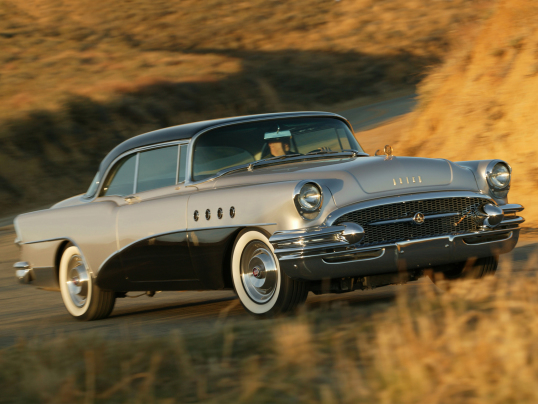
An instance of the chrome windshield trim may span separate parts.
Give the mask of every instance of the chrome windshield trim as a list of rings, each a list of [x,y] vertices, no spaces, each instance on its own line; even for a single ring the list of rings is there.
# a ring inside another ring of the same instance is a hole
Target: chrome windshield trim
[[[433,192],[403,195],[399,196],[386,197],[378,198],[370,200],[349,205],[335,210],[328,215],[323,225],[332,226],[338,218],[348,213],[358,210],[379,206],[388,205],[401,202],[406,202],[422,200],[463,197],[466,198],[482,198],[487,201],[497,205],[493,198],[487,195],[477,193],[469,191],[442,191],[440,192]]]
[[[139,168],[140,152],[137,152],[136,156],[135,167],[134,177],[133,188],[133,194],[136,194],[137,190],[138,174]]]
[[[368,222],[368,226],[373,226],[389,224],[393,224],[409,222],[413,222],[415,218],[411,217],[406,218],[396,219],[391,220],[387,220],[369,223]],[[446,214],[442,214],[426,215],[424,216],[424,220],[440,218],[459,216],[462,214],[458,213],[444,213]]]
[[[255,122],[262,122],[281,119],[321,118],[332,118],[337,119],[345,123],[348,127],[353,135],[355,134],[352,125],[347,119],[340,115],[333,113],[316,111],[312,112],[300,112],[296,115],[285,117],[273,117],[245,119],[246,120],[240,122],[224,123],[204,129],[192,136],[189,143],[187,154],[188,162],[187,166],[185,186],[196,186],[203,183],[212,181],[217,178],[217,173],[213,176],[205,179],[196,181],[192,180],[193,152],[194,145],[198,137],[208,132],[219,128]],[[247,167],[252,163],[247,163]]]

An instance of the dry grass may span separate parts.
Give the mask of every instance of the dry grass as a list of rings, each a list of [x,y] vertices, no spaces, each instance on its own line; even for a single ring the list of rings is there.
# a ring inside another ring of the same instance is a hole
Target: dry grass
[[[351,1],[299,0],[291,2],[256,0],[244,2],[181,0],[82,0],[78,1],[44,0],[0,0],[0,216],[39,207],[85,190],[99,162],[114,145],[131,136],[159,128],[192,121],[242,114],[304,109],[321,109],[359,97],[373,99],[387,93],[413,88],[427,68],[440,62],[447,51],[448,33],[462,24],[482,18],[483,10],[475,0],[440,1],[420,0],[357,0]]]
[[[456,39],[457,46],[452,54],[419,87],[421,101],[415,119],[406,135],[401,137],[397,146],[403,153],[422,156],[448,158],[454,161],[497,158],[504,159],[512,165],[514,177],[510,197],[511,201],[525,205],[525,216],[535,228],[538,224],[538,209],[536,205],[538,190],[535,183],[538,172],[538,116],[535,109],[538,104],[538,4],[532,0],[500,0],[496,5],[490,18],[477,26],[460,31]]]
[[[402,291],[396,302],[361,308],[329,307],[287,319],[238,323],[220,323],[212,334],[187,337],[174,333],[167,338],[133,341],[126,336],[121,342],[94,336],[58,337],[48,341],[20,341],[17,346],[0,351],[0,402],[91,403],[259,402],[352,403],[461,403],[466,404],[537,403],[538,396],[538,278],[521,272],[517,277],[509,275],[451,284],[446,292],[436,291],[426,284],[411,296]]]
[[[334,76],[347,75],[344,69],[354,69],[357,76],[366,74],[380,86],[385,79],[394,84],[416,81],[424,67],[440,60],[446,51],[446,33],[459,23],[476,17],[477,12],[472,1],[463,0],[434,2],[425,0],[385,1],[364,0],[342,1],[303,0],[291,2],[255,0],[243,2],[180,0],[155,1],[145,0],[125,1],[91,0],[69,1],[31,0],[24,1],[0,0],[0,74],[2,78],[0,90],[0,118],[12,116],[15,111],[28,111],[38,108],[60,108],[65,94],[79,94],[100,101],[161,81],[183,82],[218,80],[249,69],[263,70],[263,65],[270,64],[263,73],[277,72],[282,80],[293,67],[303,67],[303,74],[312,74],[312,68],[332,70]],[[349,54],[346,67],[334,63],[330,54]],[[294,50],[294,56],[285,58],[278,55]]]

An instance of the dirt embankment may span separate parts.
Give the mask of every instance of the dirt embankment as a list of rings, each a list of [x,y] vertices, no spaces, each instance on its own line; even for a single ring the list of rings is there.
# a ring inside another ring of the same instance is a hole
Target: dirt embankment
[[[324,0],[298,0],[291,2],[256,0],[238,3],[221,0],[134,0],[129,2],[101,0],[60,1],[40,0],[0,0],[0,216],[41,206],[85,190],[103,156],[117,143],[131,136],[162,127],[198,120],[243,114],[304,109],[320,109],[359,97],[372,97],[414,86],[428,67],[439,63],[447,52],[447,34],[460,24],[480,18],[482,12],[475,1],[385,0],[328,1]]]
[[[420,104],[412,119],[409,129],[403,132],[395,146],[399,154],[447,158],[455,161],[497,158],[506,160],[513,168],[513,181],[509,201],[523,204],[526,208],[524,215],[532,227],[538,227],[538,115],[536,111],[538,104],[538,3],[533,0],[501,0],[496,4],[491,16],[479,26],[461,31],[454,52],[419,86]]]

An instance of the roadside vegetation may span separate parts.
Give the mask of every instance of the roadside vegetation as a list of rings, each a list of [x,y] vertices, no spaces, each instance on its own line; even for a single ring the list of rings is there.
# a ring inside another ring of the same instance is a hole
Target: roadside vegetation
[[[538,278],[525,272],[481,280],[441,284],[438,290],[426,283],[417,289],[401,288],[397,298],[358,307],[327,306],[289,318],[263,321],[248,320],[240,322],[222,320],[215,324],[214,332],[183,336],[174,331],[166,338],[130,339],[127,334],[119,340],[97,335],[60,336],[47,340],[21,340],[16,346],[0,351],[0,403],[169,403],[192,402],[217,403],[239,402],[274,403],[439,403],[477,404],[514,403],[538,403]]]
[[[359,98],[363,103],[401,91],[411,92],[429,68],[441,62],[448,51],[449,35],[454,29],[485,17],[490,3],[467,0],[440,1],[420,0],[357,0],[353,1],[299,0],[291,2],[256,0],[245,2],[178,0],[157,1],[153,0],[116,1],[94,0],[68,1],[32,0],[0,0],[0,191],[0,210],[3,216],[42,206],[85,190],[103,156],[115,145],[126,138],[155,129],[191,121],[244,114],[305,109],[339,109],[342,103]]]
[[[404,154],[431,157],[447,158],[454,161],[498,158],[506,160],[513,167],[513,181],[510,193],[510,201],[523,204],[525,208],[524,214],[528,226],[538,227],[538,188],[536,182],[538,171],[538,115],[536,111],[538,100],[538,2],[531,0],[503,0],[496,2],[490,17],[479,24],[461,29],[455,34],[453,50],[446,58],[418,87],[420,102],[407,131],[396,146]]]

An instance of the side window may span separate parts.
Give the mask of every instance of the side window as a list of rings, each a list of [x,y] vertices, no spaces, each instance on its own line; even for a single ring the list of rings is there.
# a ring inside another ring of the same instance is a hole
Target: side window
[[[180,155],[179,159],[178,176],[178,181],[176,182],[180,183],[185,181],[187,164],[187,145],[182,145],[184,146],[180,146]]]
[[[134,189],[134,183],[136,160],[136,154],[129,156],[117,163],[105,182],[101,195],[105,196],[112,195],[126,196],[132,194]]]
[[[155,149],[139,153],[139,159],[138,174],[136,191],[137,193],[177,184],[176,183],[176,177],[178,158],[178,146],[172,146]]]

